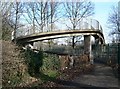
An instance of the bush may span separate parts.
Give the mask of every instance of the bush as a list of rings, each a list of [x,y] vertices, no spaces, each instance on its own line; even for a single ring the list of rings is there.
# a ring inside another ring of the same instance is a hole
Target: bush
[[[28,71],[31,76],[34,76],[40,73],[39,68],[40,70],[40,68],[43,64],[43,52],[42,51],[34,52],[33,50],[27,49],[25,52],[25,56],[26,62],[28,66]]]
[[[43,65],[41,69],[44,70],[58,70],[60,67],[60,63],[59,59],[57,55],[48,54],[44,53]]]
[[[50,77],[55,77],[59,74],[57,73],[60,67],[60,63],[57,55],[49,54],[45,53],[42,51],[38,51],[38,53],[34,52],[33,50],[27,49],[25,53],[26,61],[26,62],[28,66],[28,72],[31,76],[35,77],[41,74],[43,74],[44,76],[44,74],[49,76]]]

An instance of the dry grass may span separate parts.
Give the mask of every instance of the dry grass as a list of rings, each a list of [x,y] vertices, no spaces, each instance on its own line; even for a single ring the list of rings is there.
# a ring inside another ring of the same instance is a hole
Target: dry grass
[[[27,72],[28,68],[26,64],[25,60],[23,56],[22,49],[21,51],[20,47],[16,46],[15,44],[8,41],[2,41],[2,86],[5,87],[11,87],[22,86],[26,86],[36,81],[37,81],[37,79],[30,77],[28,73]]]

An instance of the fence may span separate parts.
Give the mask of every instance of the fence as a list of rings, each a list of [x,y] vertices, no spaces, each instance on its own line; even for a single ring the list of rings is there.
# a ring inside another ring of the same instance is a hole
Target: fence
[[[34,45],[36,48],[37,49],[42,49],[44,51],[58,54],[64,54],[75,55],[79,55],[83,53],[84,49],[84,47],[80,45],[81,46],[76,46],[73,50],[72,46],[68,45],[57,45],[53,44],[41,43],[43,42],[39,43],[41,42],[37,43]]]
[[[120,64],[120,43],[111,43],[113,44],[99,45],[94,45],[93,48],[94,57],[96,61],[104,62],[105,63],[110,62]]]
[[[111,62],[115,63],[120,64],[120,43],[115,43],[113,44],[98,45],[92,45],[92,53],[94,57],[95,61],[98,61],[106,63],[111,61]],[[58,45],[52,44],[50,45],[46,43],[39,43],[34,46],[38,48],[36,49],[41,49],[42,47],[42,50],[51,52],[55,53],[66,54],[79,55],[84,53],[84,45],[79,45],[75,47],[75,48],[74,50],[71,46],[65,45]]]

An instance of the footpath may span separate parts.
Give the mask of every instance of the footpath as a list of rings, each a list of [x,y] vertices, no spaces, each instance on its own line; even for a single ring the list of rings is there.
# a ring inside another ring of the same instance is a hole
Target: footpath
[[[81,84],[85,85],[89,87],[94,87],[92,88],[97,87],[99,88],[100,86],[100,88],[111,89],[111,88],[114,89],[120,89],[120,84],[118,80],[119,79],[115,77],[113,73],[112,68],[103,64],[95,64],[95,68],[93,72],[89,74],[81,75],[77,77],[72,81],[75,83],[77,83],[77,85]]]

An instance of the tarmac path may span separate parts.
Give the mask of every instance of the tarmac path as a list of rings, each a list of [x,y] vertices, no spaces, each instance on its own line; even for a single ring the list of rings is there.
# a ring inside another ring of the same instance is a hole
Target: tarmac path
[[[100,87],[109,88],[107,89],[112,88],[116,88],[120,89],[118,78],[115,77],[113,73],[112,68],[103,64],[95,64],[95,68],[93,73],[89,74],[81,75],[75,78],[73,81],[77,83],[88,85],[95,87]]]
[[[65,80],[58,81],[58,83],[63,85],[65,87],[70,87],[68,88],[73,89],[71,88],[75,89],[73,88],[77,89],[75,88],[80,89],[120,89],[120,84],[118,80],[119,79],[115,77],[113,73],[112,68],[106,65],[102,64],[95,64],[95,67],[93,72],[91,73],[81,75],[77,77],[71,81],[63,81]]]

